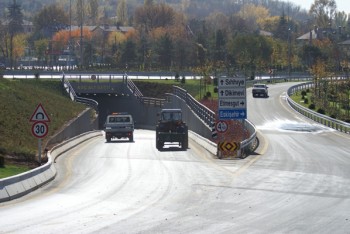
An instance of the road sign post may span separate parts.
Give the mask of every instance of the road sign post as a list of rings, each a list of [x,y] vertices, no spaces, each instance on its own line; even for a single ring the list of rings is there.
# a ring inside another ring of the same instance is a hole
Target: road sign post
[[[48,127],[47,122],[50,122],[50,119],[46,112],[41,103],[36,107],[36,108],[31,117],[29,121],[34,122],[31,129],[32,135],[37,138],[38,138],[38,158],[39,164],[41,164],[41,160],[42,142],[42,138],[44,138],[48,133]]]
[[[218,81],[218,118],[221,123],[226,121],[235,120],[240,120],[243,122],[247,117],[247,109],[246,86],[246,77],[220,77]],[[231,154],[237,151],[237,155],[240,154],[240,150],[239,143],[233,142],[229,139],[221,139],[222,140],[218,145],[218,155],[219,159],[225,153]]]

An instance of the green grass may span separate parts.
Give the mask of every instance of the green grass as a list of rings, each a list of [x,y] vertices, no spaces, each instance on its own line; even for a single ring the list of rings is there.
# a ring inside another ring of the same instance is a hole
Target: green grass
[[[2,168],[0,166],[0,179],[8,177],[25,172],[31,169],[29,168],[31,167],[19,165],[13,165],[9,164]]]
[[[41,103],[45,109],[51,120],[48,124],[49,133],[43,140],[43,144],[63,126],[67,122],[77,116],[81,111],[85,109],[85,106],[71,101],[63,89],[59,80],[31,79],[0,79],[0,156],[11,156],[23,162],[33,161],[37,153],[38,145],[38,139],[33,136],[31,132],[32,123],[29,120],[38,104]],[[5,168],[7,168],[6,160],[5,162]],[[13,174],[17,174],[16,169]]]

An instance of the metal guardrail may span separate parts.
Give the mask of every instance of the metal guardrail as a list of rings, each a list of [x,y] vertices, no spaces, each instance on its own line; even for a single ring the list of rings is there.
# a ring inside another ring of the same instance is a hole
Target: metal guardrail
[[[299,91],[308,89],[313,87],[313,82],[310,82],[306,83],[300,84],[290,87],[287,92],[288,96],[287,95],[287,100],[290,106],[298,112],[314,121],[326,126],[334,129],[338,131],[350,134],[350,124],[318,113],[302,106],[293,101],[290,97],[290,96]]]
[[[210,128],[214,122],[215,124],[215,113],[211,110],[199,102],[189,94],[186,90],[181,88],[177,86],[173,86],[173,94],[179,97],[185,101],[186,103],[199,117],[201,119],[202,119]]]
[[[148,97],[144,97],[142,93],[137,87],[131,79],[127,79],[127,86],[128,88],[137,99],[142,103],[146,105],[154,106],[158,106],[160,107],[164,105],[165,101],[165,99],[152,98]]]
[[[62,76],[62,82],[65,89],[69,95],[72,100],[77,102],[85,104],[91,107],[96,111],[98,111],[98,102],[92,99],[86,98],[81,97],[77,96],[73,88],[68,80],[67,78],[66,80],[64,73]]]

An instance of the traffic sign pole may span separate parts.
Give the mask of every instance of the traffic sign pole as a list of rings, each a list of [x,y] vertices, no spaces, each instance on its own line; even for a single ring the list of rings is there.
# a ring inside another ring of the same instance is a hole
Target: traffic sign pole
[[[47,122],[50,122],[50,119],[46,112],[41,103],[36,107],[36,108],[31,117],[29,121],[35,123],[33,123],[31,131],[34,137],[38,138],[38,159],[40,165],[41,163],[42,143],[42,138],[46,136],[48,133],[48,127]]]

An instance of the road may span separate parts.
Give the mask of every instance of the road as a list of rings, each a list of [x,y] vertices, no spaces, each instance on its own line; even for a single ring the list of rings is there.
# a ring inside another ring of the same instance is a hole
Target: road
[[[0,204],[0,233],[350,233],[350,157],[349,136],[315,124],[290,109],[285,99],[285,92],[290,84],[269,85],[269,98],[248,98],[248,117],[258,128],[261,143],[256,153],[243,160],[217,160],[191,140],[188,151],[172,149],[158,151],[155,147],[155,133],[147,130],[135,130],[134,142],[120,142],[106,143],[103,137],[95,138],[58,158],[56,164],[58,175],[56,179],[44,187],[23,198]]]

